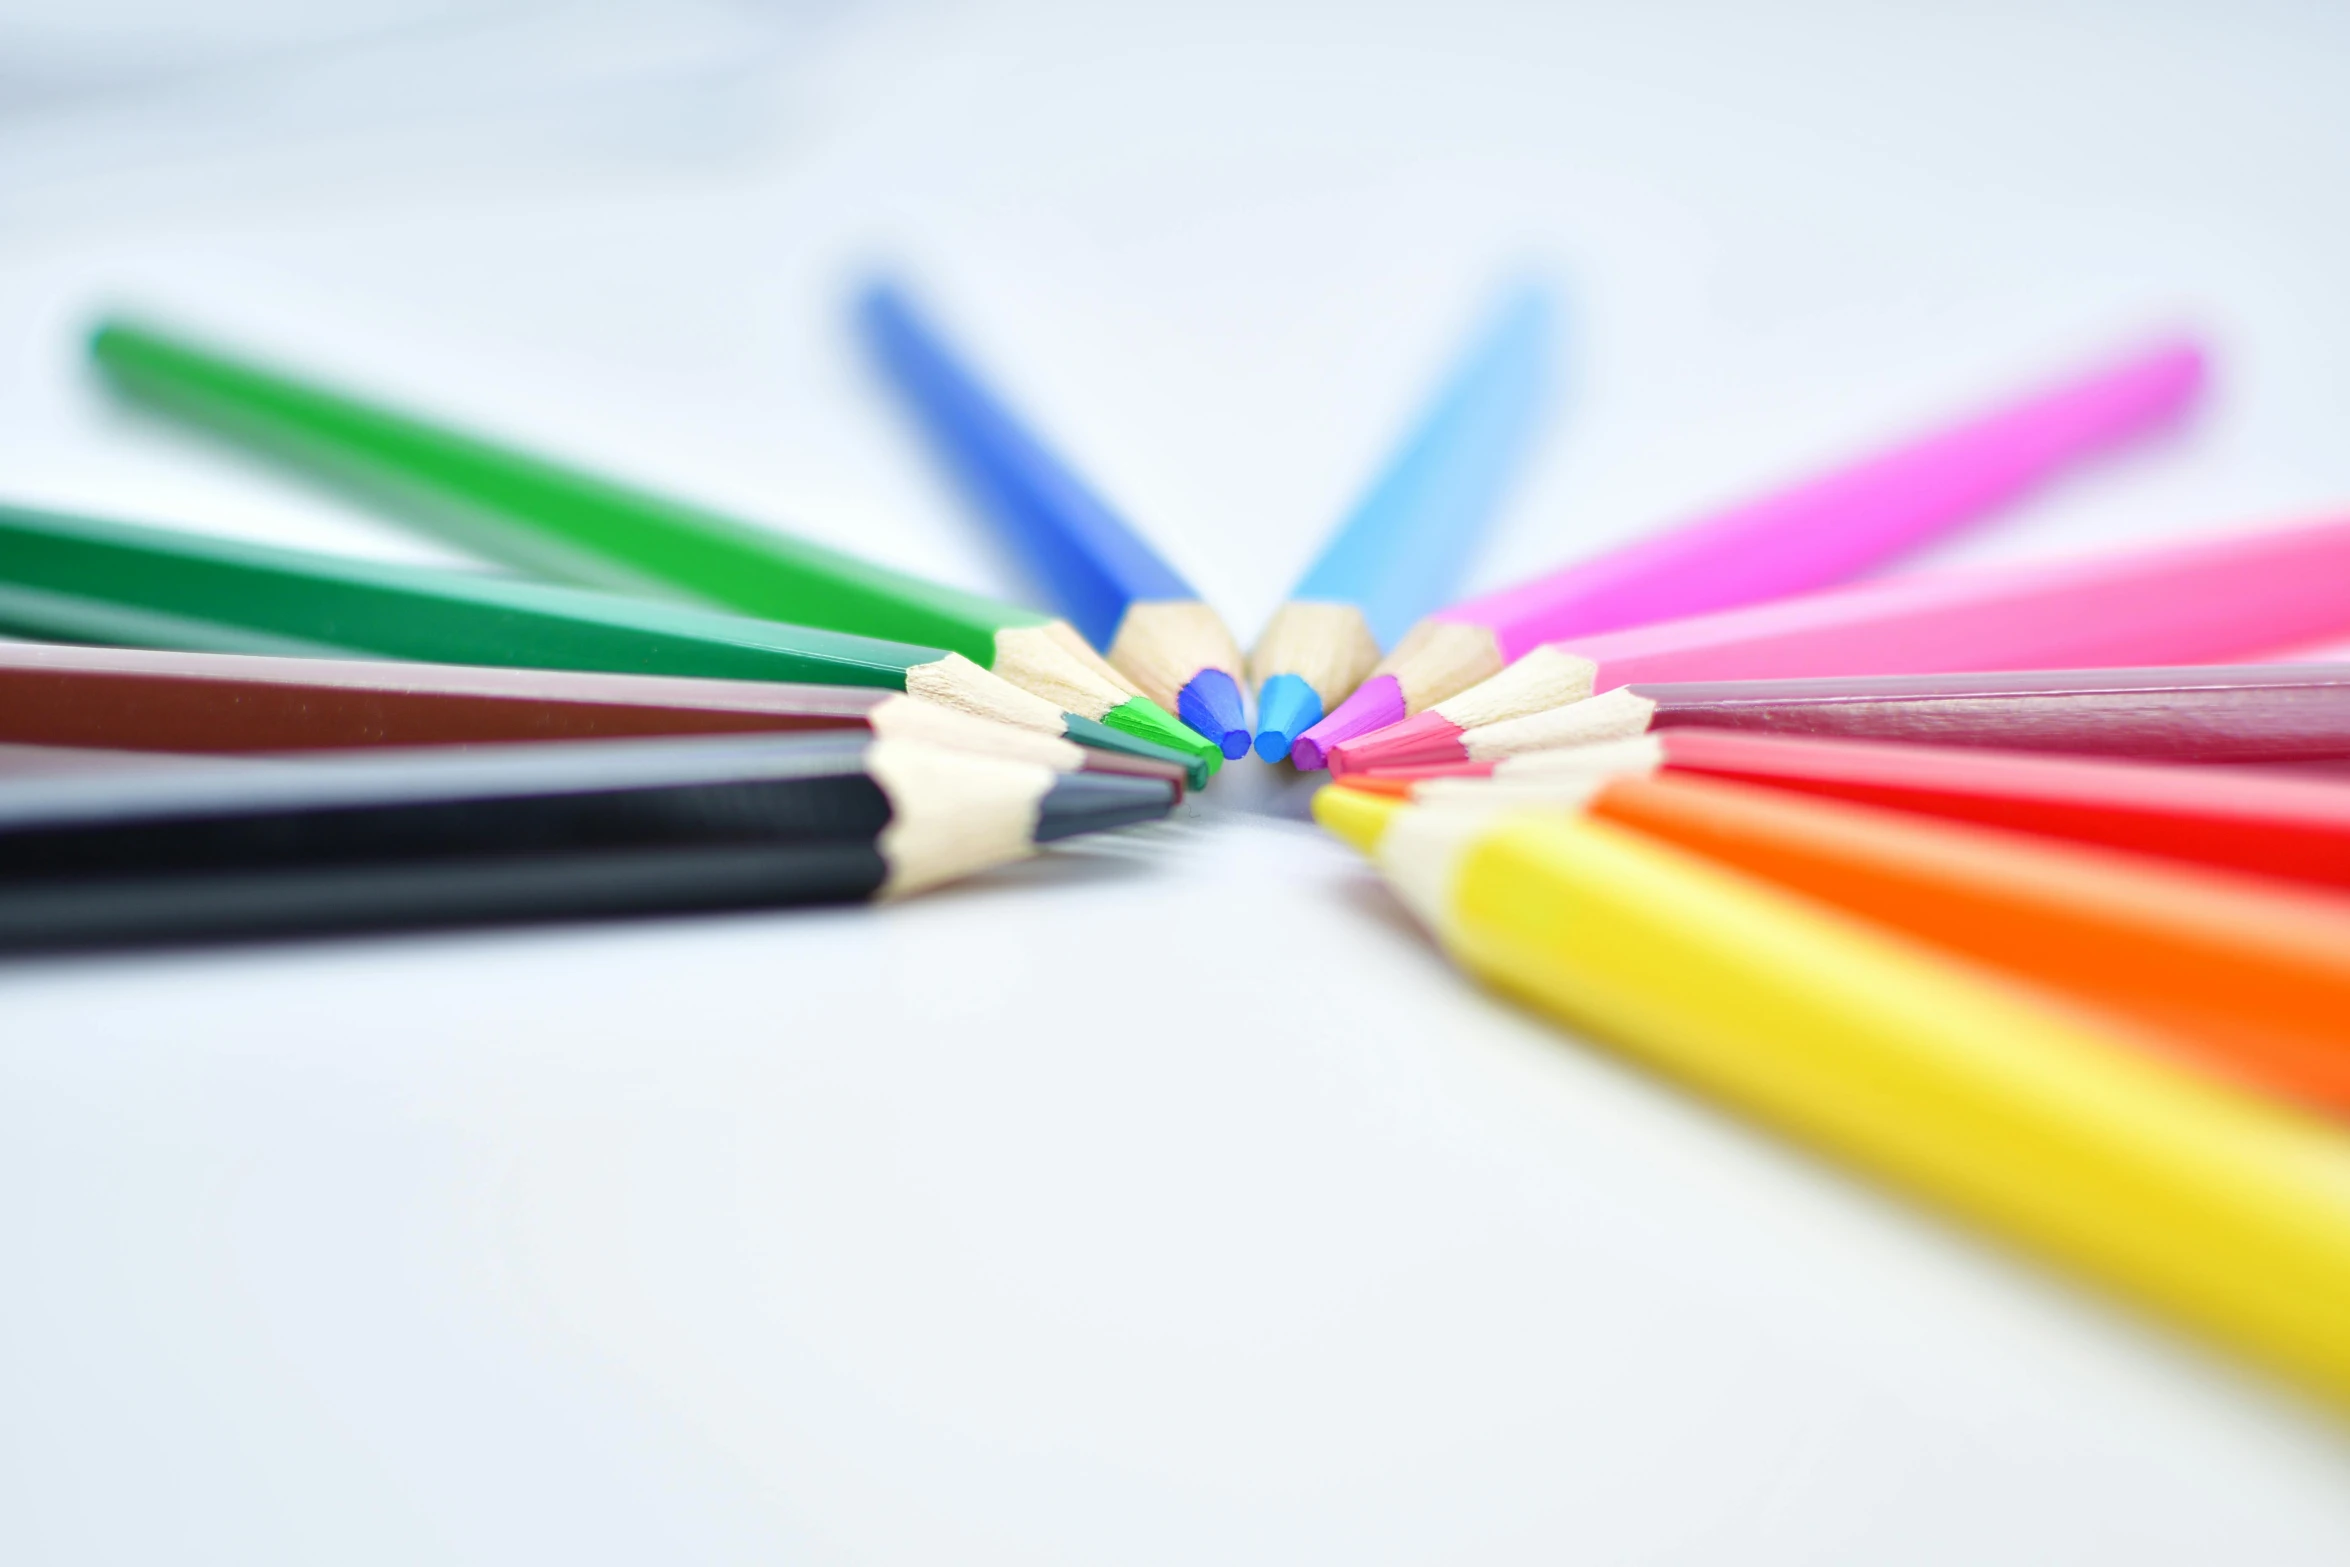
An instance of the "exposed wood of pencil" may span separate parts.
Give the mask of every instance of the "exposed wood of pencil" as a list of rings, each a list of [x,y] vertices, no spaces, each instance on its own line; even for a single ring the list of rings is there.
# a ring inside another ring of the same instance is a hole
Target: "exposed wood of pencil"
[[[1170,711],[1178,711],[1186,688],[1204,670],[1217,670],[1238,677],[1245,665],[1245,659],[1219,614],[1200,601],[1136,601],[1129,605],[1107,654],[1114,665],[1130,675],[1145,695]]]

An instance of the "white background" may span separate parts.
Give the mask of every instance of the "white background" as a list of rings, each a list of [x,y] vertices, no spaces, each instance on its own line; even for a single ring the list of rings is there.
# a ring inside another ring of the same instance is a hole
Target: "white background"
[[[1477,994],[1448,971],[1351,857],[1304,825],[1300,789],[1250,761],[1175,821],[900,907],[0,966],[0,1560],[2339,1562],[2350,1556],[2350,1443],[2311,1411]],[[303,6],[0,9],[0,492],[21,498],[403,559],[451,558],[265,471],[105,406],[78,360],[91,312],[121,301],[948,579],[1017,593],[856,353],[841,305],[862,264],[900,261],[1064,445],[1250,636],[1380,455],[1494,280],[1533,265],[1568,292],[1572,391],[1477,573],[1491,585],[1801,471],[2153,326],[2198,325],[2220,353],[2216,403],[2192,436],[2046,498],[1950,556],[2014,555],[2311,513],[2350,495],[2350,15],[2318,4],[1846,7],[1213,5],[448,6],[380,0],[322,18]]]

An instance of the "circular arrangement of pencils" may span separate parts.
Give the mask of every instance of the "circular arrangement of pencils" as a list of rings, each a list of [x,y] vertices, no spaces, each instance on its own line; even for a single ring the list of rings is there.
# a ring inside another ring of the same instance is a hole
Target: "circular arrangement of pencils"
[[[2014,568],[1901,571],[1902,558],[2194,415],[2208,379],[2198,344],[2160,340],[1718,512],[1479,597],[1450,601],[1547,423],[1562,314],[1546,287],[1522,280],[1497,296],[1252,648],[894,278],[875,278],[847,315],[910,427],[1037,586],[1040,608],[962,591],[137,320],[99,323],[89,351],[115,393],[486,557],[511,575],[378,564],[0,505],[1,633],[0,756],[0,947],[16,951],[900,899],[1074,838],[1159,821],[1241,757],[1328,774],[1313,807],[1466,972],[1536,1012],[2325,1400],[2350,1406],[2350,518],[2321,518]]]

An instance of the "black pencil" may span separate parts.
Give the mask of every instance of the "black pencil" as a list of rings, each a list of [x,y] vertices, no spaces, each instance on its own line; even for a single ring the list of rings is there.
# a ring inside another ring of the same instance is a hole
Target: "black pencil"
[[[576,742],[483,749],[421,748],[243,766],[133,771],[0,781],[0,948],[30,948],[894,898],[1027,855],[1037,843],[1164,816],[1176,794],[1165,781],[1051,769],[902,740],[824,735]]]

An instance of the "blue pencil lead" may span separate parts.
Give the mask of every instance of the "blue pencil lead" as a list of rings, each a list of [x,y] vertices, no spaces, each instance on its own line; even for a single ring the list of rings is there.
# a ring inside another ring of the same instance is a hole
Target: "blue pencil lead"
[[[1267,762],[1287,760],[1296,738],[1324,715],[1323,703],[1311,684],[1301,676],[1284,672],[1268,678],[1258,693],[1259,717],[1254,749]]]
[[[1247,754],[1251,740],[1242,693],[1237,680],[1221,669],[1201,669],[1178,693],[1177,716],[1185,723],[1217,744],[1228,759],[1237,759]]]

